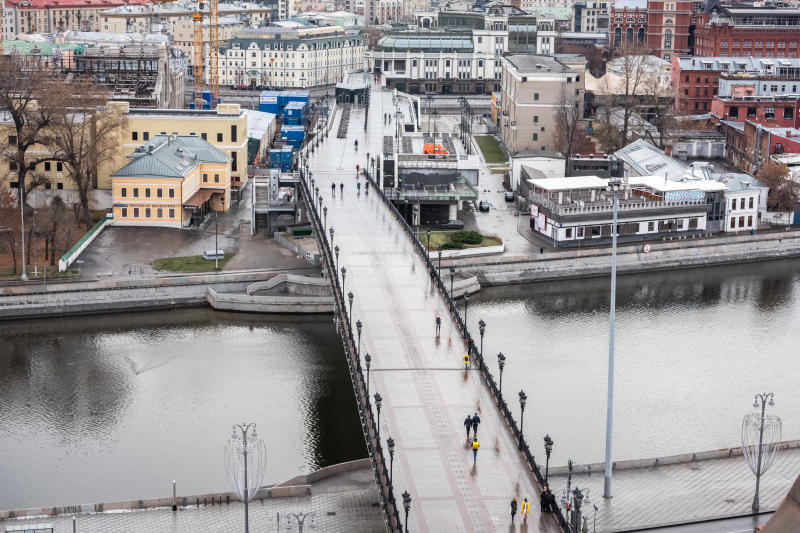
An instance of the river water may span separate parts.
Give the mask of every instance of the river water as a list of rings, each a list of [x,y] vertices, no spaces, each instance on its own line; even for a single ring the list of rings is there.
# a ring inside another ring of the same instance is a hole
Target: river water
[[[184,310],[54,319],[2,324],[0,339],[0,509],[73,504],[170,496],[172,479],[177,479],[179,494],[197,494],[229,490],[224,467],[224,445],[234,423],[255,422],[268,447],[268,463],[265,482],[279,482],[323,466],[367,456],[342,347],[329,318],[291,318],[214,312],[206,309]]]
[[[366,456],[342,348],[329,318],[299,318],[222,313],[198,309],[40,320],[1,325],[0,340],[0,508],[7,509],[169,496],[174,478],[182,495],[228,490],[223,461],[224,444],[234,422],[256,422],[268,445],[267,482],[278,482],[322,466]],[[777,405],[769,410],[784,417],[784,439],[800,438],[800,373],[797,354],[800,350],[800,259],[620,277],[618,293],[614,459],[629,459],[738,446],[742,415],[751,409],[754,392],[774,391]],[[484,351],[496,374],[496,352],[507,355],[503,386],[509,402],[518,414],[517,392],[523,388],[528,396],[524,429],[538,456],[542,437],[548,432],[555,442],[551,464],[600,462],[604,455],[608,327],[608,278],[489,288],[470,299],[468,318],[476,338],[481,317],[487,322]]]
[[[783,417],[783,439],[800,439],[800,273],[800,259],[624,276],[618,277],[615,373],[614,460],[634,459],[739,446],[742,416],[752,409],[754,392],[774,391],[776,405],[767,411]],[[499,376],[496,354],[502,351],[507,359],[503,378],[507,401],[519,413],[518,391],[524,389],[528,397],[523,428],[537,455],[543,456],[542,438],[548,433],[555,442],[550,464],[564,465],[569,458],[582,464],[604,460],[608,355],[610,278],[487,288],[469,300],[468,318],[473,336],[478,339],[478,320],[485,319],[484,352],[495,376]]]

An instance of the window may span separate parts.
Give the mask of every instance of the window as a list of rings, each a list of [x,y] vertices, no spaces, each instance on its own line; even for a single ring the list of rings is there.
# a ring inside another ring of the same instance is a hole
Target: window
[[[157,208],[157,211],[156,218],[160,219],[163,218],[163,208]]]
[[[756,107],[748,107],[747,110],[747,118],[756,117]]]
[[[63,170],[63,163],[61,162],[57,162],[56,165],[56,171],[58,172],[62,172]]]
[[[731,211],[736,210],[736,199],[732,199],[731,202]]]
[[[747,227],[752,227],[753,225],[753,219],[752,215],[747,217]]]
[[[534,93],[534,100],[537,101],[539,100],[539,93]]]
[[[793,117],[793,108],[791,107],[787,107],[783,108],[783,118],[786,119],[792,119]]]
[[[533,133],[533,141],[538,141],[538,133]]]
[[[207,183],[208,181],[208,174],[204,173],[202,175],[202,182]]]
[[[238,165],[237,153],[235,152],[231,152],[232,161],[231,162],[231,170],[233,171],[237,171]]]
[[[672,31],[671,29],[667,29],[664,34],[664,48],[667,49],[672,49],[673,35]]]
[[[741,198],[740,201],[740,209],[745,209],[745,198]]]
[[[216,140],[217,138],[217,142],[221,143],[223,139],[223,137],[222,133],[217,133]]]
[[[565,231],[565,238],[570,239],[572,238],[572,228],[566,228]]]
[[[749,200],[749,207],[750,209],[754,208],[754,197],[750,197]]]
[[[647,231],[650,232],[654,231],[655,229],[655,223],[654,221],[650,221],[649,223],[648,221]]]
[[[123,207],[122,209],[121,207],[121,217],[123,218],[127,218],[128,216],[128,212],[127,208]]]
[[[729,111],[729,117],[732,118],[738,118],[738,107],[731,107]]]
[[[63,190],[63,184],[64,183],[60,182],[58,183],[57,184],[57,189],[59,190]]]
[[[204,140],[207,140],[207,134],[206,132],[202,132],[201,134],[201,138]]]
[[[8,138],[8,142],[9,146],[13,146],[17,144],[17,136],[13,135],[9,135]]]
[[[765,119],[774,119],[775,117],[775,111],[774,107],[766,107],[765,110]]]
[[[214,183],[219,183],[220,175],[215,173],[214,176]]]
[[[736,228],[736,221],[735,217],[731,217],[730,224],[730,228]]]
[[[149,132],[145,132],[147,131],[143,132],[143,139],[144,141],[148,141],[149,139]]]
[[[133,217],[135,218],[139,218],[139,208],[137,207],[136,206],[133,210]]]
[[[45,162],[44,164],[44,168],[45,172],[50,172],[51,170],[51,162]]]
[[[697,229],[699,225],[700,219],[698,218],[692,218],[690,219],[689,220],[689,229]]]
[[[172,188],[168,189],[169,193],[168,194],[169,198],[174,198],[175,196],[175,190]]]
[[[151,208],[147,207],[149,208],[145,208],[145,218],[151,218]]]
[[[159,188],[155,191],[157,191],[157,198],[162,198],[163,196],[163,189]]]
[[[139,196],[139,189],[137,188],[133,188],[133,196],[134,198],[138,198]]]
[[[739,226],[740,228],[744,227],[745,223],[745,218],[744,216],[740,216],[739,219]]]
[[[122,187],[121,190],[121,197],[125,198],[126,196],[127,198],[127,189],[126,187]]]
[[[151,196],[151,189],[149,188],[145,188],[145,198],[150,198]]]
[[[540,122],[539,121],[539,117],[538,116],[534,116],[533,118],[533,122],[536,123]]]
[[[131,137],[133,141],[137,141],[138,139],[138,132],[134,131],[131,133]]]
[[[601,226],[592,226],[591,229],[591,237],[599,237],[601,233]]]
[[[236,142],[237,140],[237,126],[235,125],[231,125],[231,142]]]
[[[175,218],[175,210],[174,208],[170,208],[168,212],[169,214],[169,218]]]
[[[684,219],[678,219],[677,222],[677,228],[678,230],[682,230],[684,227]]]

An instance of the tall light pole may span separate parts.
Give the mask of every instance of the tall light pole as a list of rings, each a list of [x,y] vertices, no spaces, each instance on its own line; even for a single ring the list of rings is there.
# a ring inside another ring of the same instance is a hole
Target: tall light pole
[[[546,455],[546,466],[545,479],[545,483],[547,483],[549,470],[549,461],[552,450],[553,445],[553,441],[548,434],[544,438],[544,444]]]
[[[742,447],[744,455],[756,477],[756,487],[752,507],[753,512],[758,512],[760,508],[759,498],[760,484],[760,477],[771,467],[780,446],[782,426],[780,417],[765,414],[767,405],[774,406],[774,393],[764,393],[755,395],[753,406],[755,408],[761,407],[760,416],[758,412],[745,415],[742,427]],[[756,448],[755,439],[756,433],[758,437],[758,443]],[[765,430],[767,433],[765,443]]]
[[[431,232],[429,229],[427,232],[426,230],[427,240],[427,245],[426,252],[430,257],[430,244]]]
[[[368,352],[365,355],[365,364],[367,373],[366,386],[366,392],[368,398],[369,396],[369,376],[371,364],[371,356]]]
[[[382,403],[382,397],[377,391],[374,395],[374,398],[377,410],[377,430],[378,438],[380,435],[380,414]]]
[[[349,304],[349,316],[351,320],[352,318],[352,308],[354,297],[353,293],[350,290],[347,295],[348,300]]]
[[[360,352],[361,334],[363,325],[361,321],[359,319],[356,323],[356,326],[358,339],[357,356],[360,363]]]
[[[393,474],[393,460],[395,447],[395,443],[394,439],[390,436],[387,440],[387,444],[390,456],[390,485],[392,484]]]
[[[344,267],[341,267],[342,287],[342,292],[344,292],[346,275],[346,267],[342,266]]]
[[[337,272],[339,268],[338,264],[340,248],[337,244],[334,248],[335,257],[336,259],[335,269]],[[331,230],[331,240],[333,237],[333,233]]]
[[[465,334],[465,338],[468,334],[467,316],[468,310],[469,294],[465,291],[464,298],[464,314]]]
[[[331,244],[333,243],[334,235],[335,232],[333,227],[332,225],[329,229],[329,232],[331,240]],[[338,253],[337,255],[337,265],[338,263]],[[338,249],[338,245],[337,248],[335,249]],[[324,229],[323,230],[324,232]]]
[[[605,462],[604,487],[603,498],[612,498],[611,488],[612,470],[612,437],[613,415],[614,371],[614,343],[615,321],[616,289],[616,262],[618,219],[619,191],[629,189],[628,177],[620,178],[616,177],[609,180],[606,190],[613,193],[612,253],[611,264],[611,284],[610,307],[609,339],[608,382],[607,405],[606,445]]]
[[[245,533],[249,533],[249,502],[256,494],[264,477],[266,464],[266,449],[264,441],[257,435],[255,422],[247,424],[234,424],[232,437],[227,441],[225,450],[226,464],[229,481],[236,494],[244,504],[245,514]]]
[[[441,246],[440,246],[437,251],[438,253],[438,273],[440,277],[441,275],[441,265],[442,251]]]
[[[527,396],[525,392],[521,390],[519,393],[519,399],[521,410],[520,430],[519,443],[519,449],[522,450],[523,448],[524,437],[523,436],[524,412],[525,407],[527,399]]]
[[[505,364],[506,358],[502,352],[500,352],[497,357],[498,359],[498,364],[500,373],[499,386],[499,392],[502,397],[502,381],[503,371]]]
[[[214,252],[215,260],[215,270],[219,270],[219,266],[218,264],[219,260],[218,253],[218,212],[215,211],[215,248]]]
[[[455,268],[451,266],[449,270],[451,282],[450,293],[450,297],[453,298],[453,285],[455,273]]]
[[[408,533],[408,515],[410,510],[411,504],[411,497],[407,491],[404,491],[402,495],[404,509],[405,511],[405,533]]]
[[[481,361],[483,358],[483,343],[486,325],[487,324],[481,318],[479,321],[479,331],[481,339],[480,351],[480,355]]]
[[[323,231],[326,226],[327,228],[327,215],[328,209],[326,205],[325,207],[323,207],[324,222],[323,229]]]

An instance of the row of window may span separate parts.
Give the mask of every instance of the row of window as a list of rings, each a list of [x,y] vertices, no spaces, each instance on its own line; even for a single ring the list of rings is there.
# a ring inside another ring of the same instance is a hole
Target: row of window
[[[565,238],[570,239],[574,238],[577,239],[607,237],[611,236],[612,228],[612,224],[605,225],[583,226],[572,228],[565,228]],[[685,219],[680,219],[670,219],[646,222],[647,226],[646,232],[652,233],[656,231],[656,223],[659,233],[683,230],[685,227]],[[633,235],[643,232],[641,225],[646,223],[633,222],[628,223],[622,223],[617,225],[617,235]],[[698,229],[701,218],[688,218],[688,230]]]
[[[775,119],[775,107],[764,107],[764,119]],[[728,116],[732,119],[739,118],[739,106],[731,106],[729,109]],[[793,107],[783,107],[783,119],[789,120],[793,118]],[[757,117],[757,107],[746,107],[746,116],[749,118]]]
[[[128,197],[128,187],[121,187],[120,194],[123,199]],[[144,198],[151,198],[151,188],[147,187],[149,188],[144,188]],[[132,190],[133,198],[139,198],[139,188],[135,186]],[[163,198],[163,188],[156,188],[156,198]],[[167,188],[169,198],[175,198],[175,188]],[[204,173],[204,177],[206,176]]]
[[[746,217],[742,216],[738,217],[738,227],[737,224],[737,217],[731,217],[730,222],[730,229],[745,228],[753,228],[753,216],[751,215]]]
[[[746,199],[744,198],[740,198],[739,209],[745,209]],[[754,209],[754,197],[749,197],[749,201],[748,203],[749,209]],[[732,211],[737,209],[737,202],[735,198],[731,200],[731,209]]]
[[[230,134],[231,142],[233,143],[237,142],[238,134],[237,125],[230,125]],[[131,131],[131,141],[139,141],[139,131]],[[147,131],[142,131],[142,140],[147,142],[150,138],[150,133]],[[216,133],[216,143],[223,143],[223,133]],[[201,132],[201,138],[207,141],[207,132]],[[193,132],[189,134],[195,137],[196,133]],[[160,135],[166,135],[166,132],[162,131]],[[172,134],[178,135],[177,131]],[[8,144],[11,144],[10,139]],[[15,139],[14,143],[16,143]]]
[[[140,218],[140,213],[141,211],[139,207],[133,207],[132,210],[133,218]],[[144,218],[152,218],[152,209],[148,207],[149,208],[144,208]],[[156,218],[160,219],[163,218],[164,210],[163,208],[156,208]],[[128,208],[124,206],[121,210],[121,218],[128,218]],[[168,218],[173,219],[175,218],[175,208],[168,208]]]
[[[16,181],[12,181],[9,185],[11,189],[19,188],[19,183]],[[49,191],[52,187],[52,184],[48,182],[44,184],[44,188]],[[58,182],[57,185],[57,189],[61,191],[64,187],[62,182]]]

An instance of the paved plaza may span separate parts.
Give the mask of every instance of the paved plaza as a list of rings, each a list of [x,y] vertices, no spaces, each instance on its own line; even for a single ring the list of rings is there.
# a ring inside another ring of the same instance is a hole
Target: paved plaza
[[[745,459],[741,455],[722,459],[714,459],[648,468],[616,471],[613,478],[613,499],[602,498],[604,477],[602,471],[596,471],[589,475],[576,466],[572,479],[572,487],[588,488],[591,502],[584,509],[591,532],[594,518],[593,504],[597,506],[596,523],[598,532],[633,531],[643,527],[696,521],[727,516],[750,514],[756,480]],[[762,512],[775,510],[785,496],[800,473],[800,448],[780,450],[771,468],[760,480],[760,503]],[[567,484],[567,477],[550,475],[549,480],[552,492],[560,498]]]
[[[296,525],[286,528],[285,518],[287,513],[313,513],[313,518],[306,519],[303,531],[333,533],[372,533],[384,530],[383,513],[379,504],[379,497],[371,469],[361,469],[322,480],[313,484],[311,496],[291,498],[269,499],[250,502],[250,531],[256,533],[297,531]],[[77,521],[77,532],[82,533],[227,533],[244,530],[244,505],[237,502],[230,505],[182,508],[175,512],[168,508],[123,512],[113,512],[79,515]],[[72,515],[53,519],[37,518],[0,521],[0,528],[11,525],[51,523],[54,527],[54,533],[72,533]],[[278,513],[284,518],[279,528]]]
[[[466,348],[446,310],[444,300],[433,288],[424,263],[397,222],[376,194],[356,193],[356,165],[366,166],[367,153],[382,152],[383,137],[395,133],[395,123],[383,124],[383,114],[393,111],[391,91],[372,91],[368,130],[364,132],[364,108],[352,107],[347,139],[336,139],[341,113],[337,113],[329,138],[311,156],[311,170],[328,207],[327,222],[336,229],[333,244],[340,246],[339,266],[347,269],[344,291],[354,293],[353,320],[363,321],[361,351],[372,355],[370,394],[379,392],[383,398],[380,423],[381,438],[392,436],[396,443],[393,473],[396,493],[406,490],[413,496],[408,529],[415,532],[516,530],[510,523],[509,502],[514,497],[538,501],[538,493],[532,477],[476,369],[465,371],[462,358]],[[465,416],[479,411],[482,421],[479,431],[480,447],[475,465],[462,424]],[[521,532],[558,531],[550,515],[542,519],[537,509]],[[435,312],[443,314],[442,337],[435,338]],[[330,183],[337,183],[336,196],[332,197]],[[339,193],[338,184],[344,182],[344,198]],[[358,138],[359,151],[353,147]]]

